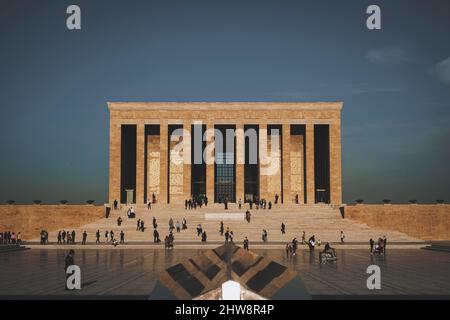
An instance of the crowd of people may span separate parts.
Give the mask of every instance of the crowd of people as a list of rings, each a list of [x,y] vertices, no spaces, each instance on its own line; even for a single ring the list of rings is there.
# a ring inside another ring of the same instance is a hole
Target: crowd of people
[[[22,237],[21,232],[17,232],[17,234],[14,232],[8,231],[4,231],[6,232],[0,232],[0,245],[3,244],[21,244],[22,242]]]
[[[185,210],[187,210],[196,209],[197,207],[202,208],[202,207],[204,204],[207,208],[208,202],[208,197],[204,195],[199,195],[185,200]]]

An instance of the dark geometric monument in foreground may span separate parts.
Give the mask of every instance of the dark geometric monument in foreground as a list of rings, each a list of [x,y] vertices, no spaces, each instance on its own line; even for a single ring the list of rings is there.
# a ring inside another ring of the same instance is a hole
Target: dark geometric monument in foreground
[[[220,297],[222,284],[230,280],[239,283],[242,289],[249,293],[248,299],[311,299],[297,272],[266,258],[229,243],[211,250],[204,250],[198,255],[168,268],[162,273],[150,297],[151,300],[174,299],[207,299]]]

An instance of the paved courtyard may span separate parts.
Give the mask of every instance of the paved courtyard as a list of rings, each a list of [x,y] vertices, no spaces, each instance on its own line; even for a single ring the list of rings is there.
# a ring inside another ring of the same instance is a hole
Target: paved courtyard
[[[169,251],[158,249],[120,249],[112,250],[104,249],[76,250],[75,263],[81,267],[82,277],[82,290],[75,292],[64,291],[64,260],[67,250],[53,249],[32,249],[24,251],[5,253],[0,254],[0,296],[17,298],[22,297],[43,298],[47,296],[61,296],[68,297],[99,295],[106,297],[126,297],[138,299],[146,299],[152,291],[161,271],[172,265],[197,254],[202,249],[189,249]],[[255,249],[256,253],[285,265],[298,271],[306,287],[314,298],[367,296],[366,295],[400,296],[411,297],[422,295],[435,296],[450,296],[450,254],[442,252],[435,252],[417,249],[391,249],[384,258],[371,257],[367,250],[353,249],[338,249],[339,262],[335,265],[320,265],[317,252],[314,256],[304,249],[294,258],[287,259],[283,250],[267,249]],[[378,264],[382,271],[382,290],[371,291],[366,288],[366,268],[371,264]]]

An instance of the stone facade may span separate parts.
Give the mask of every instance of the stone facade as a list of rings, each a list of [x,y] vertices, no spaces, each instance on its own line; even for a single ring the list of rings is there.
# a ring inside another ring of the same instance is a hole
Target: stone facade
[[[329,172],[324,173],[327,180],[325,191],[328,195],[326,203],[342,204],[341,167],[341,102],[294,103],[242,102],[222,103],[194,102],[184,103],[160,102],[138,103],[112,102],[108,104],[110,115],[110,156],[109,203],[123,198],[123,185],[121,159],[124,151],[121,132],[122,125],[136,125],[136,168],[132,188],[135,192],[135,199],[138,204],[147,202],[154,192],[159,203],[179,203],[190,197],[192,189],[191,164],[185,161],[191,157],[191,140],[188,132],[176,140],[181,142],[183,163],[172,163],[171,159],[175,156],[173,149],[177,143],[169,141],[169,125],[178,125],[190,132],[192,124],[204,124],[208,130],[218,125],[230,125],[236,129],[235,144],[235,198],[244,200],[245,192],[245,165],[241,162],[245,155],[244,137],[241,132],[245,125],[258,125],[259,146],[259,155],[265,152],[272,163],[280,168],[272,175],[259,174],[259,193],[257,197],[272,200],[277,193],[283,203],[293,203],[298,196],[299,203],[313,204],[317,202],[315,179],[316,171],[321,172],[323,168],[315,168],[314,151],[314,139],[315,125],[327,125],[329,134]],[[206,196],[213,202],[215,190],[214,135],[207,132],[206,141],[212,143],[213,152],[207,154],[206,175]],[[279,149],[271,152],[271,138],[267,131],[268,126],[280,126]],[[146,125],[159,125],[159,135],[146,135]],[[293,126],[301,126],[305,129],[301,135],[293,134]],[[260,158],[259,169],[262,173],[265,165]]]

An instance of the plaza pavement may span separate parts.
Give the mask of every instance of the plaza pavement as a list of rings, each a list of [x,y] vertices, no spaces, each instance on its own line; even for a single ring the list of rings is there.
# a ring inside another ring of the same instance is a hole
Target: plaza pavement
[[[148,248],[140,250],[117,248],[113,250],[106,249],[90,250],[75,249],[75,263],[80,266],[82,277],[82,289],[78,291],[65,291],[64,259],[70,246],[58,250],[36,249],[4,253],[0,254],[0,299],[21,299],[25,298],[40,299],[62,298],[75,299],[79,298],[90,299],[147,299],[154,288],[162,271],[184,260],[197,255],[201,249],[179,250],[155,250]],[[356,298],[450,298],[450,253],[413,249],[388,250],[385,256],[371,256],[367,250],[348,250],[337,247],[338,263],[321,265],[317,253],[311,254],[305,250],[300,250],[296,257],[287,257],[283,250],[255,249],[254,252],[297,271],[302,281],[314,299],[335,298],[341,299]],[[369,290],[366,285],[368,275],[365,270],[374,263],[381,268],[381,290]]]

